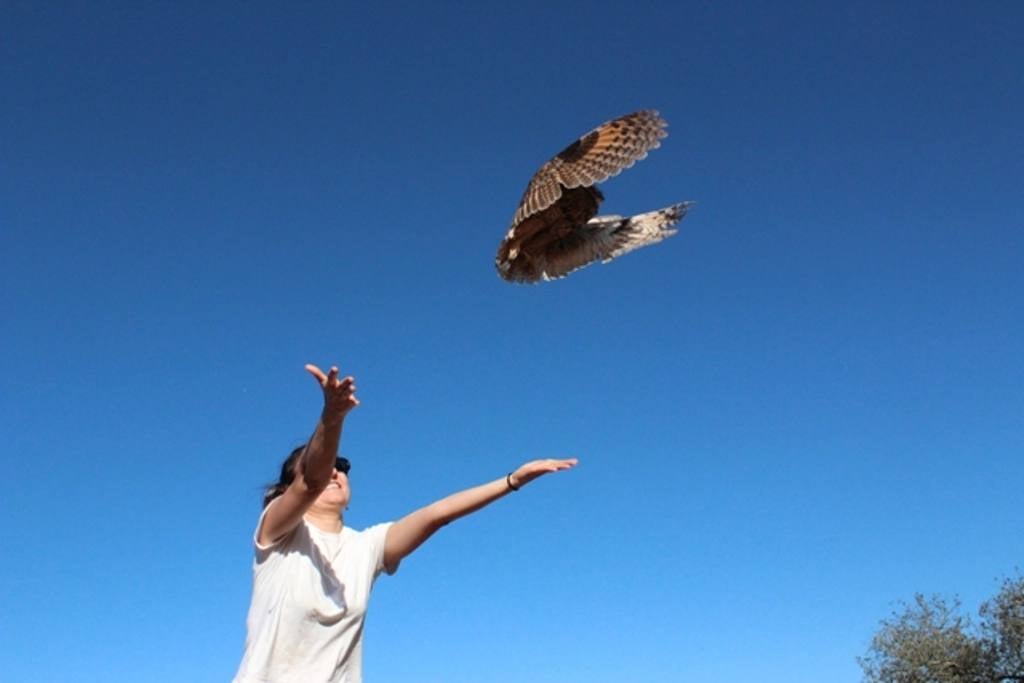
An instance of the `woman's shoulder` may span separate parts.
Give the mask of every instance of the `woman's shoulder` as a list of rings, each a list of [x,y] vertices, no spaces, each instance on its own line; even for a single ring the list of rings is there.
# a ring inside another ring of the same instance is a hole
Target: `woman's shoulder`
[[[359,530],[346,526],[343,527],[342,532],[343,534],[347,533],[352,538],[370,539],[379,536],[385,536],[388,529],[392,526],[393,522],[389,521],[372,525]]]
[[[266,555],[275,551],[281,551],[301,540],[302,538],[309,539],[309,532],[305,520],[301,520],[295,527],[278,537],[265,542],[261,542],[260,535],[267,513],[275,503],[276,499],[263,509],[259,518],[253,534],[253,544],[258,558],[262,555]]]

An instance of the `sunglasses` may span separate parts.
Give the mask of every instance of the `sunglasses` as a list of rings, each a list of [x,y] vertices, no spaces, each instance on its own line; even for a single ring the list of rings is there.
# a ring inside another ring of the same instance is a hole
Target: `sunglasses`
[[[335,464],[335,469],[347,475],[349,473],[351,466],[350,462],[347,458],[343,457],[337,457]]]

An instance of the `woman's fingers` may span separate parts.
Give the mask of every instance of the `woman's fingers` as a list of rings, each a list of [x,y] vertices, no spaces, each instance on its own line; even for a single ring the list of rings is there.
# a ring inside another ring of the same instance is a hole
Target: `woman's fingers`
[[[327,379],[327,377],[319,367],[313,364],[305,364],[305,370],[311,374],[321,385],[324,385]]]
[[[566,459],[550,459],[535,461],[531,464],[539,471],[545,472],[550,471],[557,471],[571,468],[577,464],[578,459],[574,458]]]
[[[361,403],[355,397],[356,386],[354,378],[349,376],[339,379],[339,367],[331,366],[326,374],[317,366],[313,364],[306,364],[305,368],[320,384],[323,391],[324,401],[324,410],[333,415],[343,416]]]
[[[317,366],[313,364],[305,364],[305,370],[311,374],[323,387],[344,392],[355,392],[354,378],[351,376],[347,376],[342,379],[338,380],[339,370],[336,366],[332,366],[326,374]]]

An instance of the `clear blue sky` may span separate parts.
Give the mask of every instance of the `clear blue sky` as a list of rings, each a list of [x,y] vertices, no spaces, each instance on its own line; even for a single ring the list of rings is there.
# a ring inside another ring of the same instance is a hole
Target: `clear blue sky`
[[[313,428],[320,396],[303,363],[336,364],[357,377],[362,405],[349,419],[342,449],[353,459],[353,527],[395,518],[444,494],[500,476],[528,458],[577,455],[581,463],[446,529],[377,585],[366,630],[365,667],[368,682],[852,681],[878,621],[915,592],[959,594],[972,611],[1023,558],[1024,414],[1024,6],[1017,2],[639,3],[380,3],[4,3],[0,8],[0,308],[0,440],[3,462],[0,665],[4,682],[230,681],[241,655],[261,486]],[[670,121],[670,136],[645,161],[604,185],[606,213],[641,212],[685,199],[699,202],[674,239],[550,284],[513,287],[496,277],[493,256],[528,179],[544,160],[596,124],[639,108],[657,108]]]

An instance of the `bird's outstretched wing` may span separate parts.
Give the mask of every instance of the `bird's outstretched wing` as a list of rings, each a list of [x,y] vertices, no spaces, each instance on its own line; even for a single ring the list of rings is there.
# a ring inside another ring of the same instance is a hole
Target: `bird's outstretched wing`
[[[534,254],[532,261],[542,280],[561,278],[578,269],[597,261],[607,262],[630,251],[659,242],[677,233],[676,224],[684,218],[693,202],[683,202],[662,209],[630,217],[612,216],[600,216],[593,218],[561,239],[548,244],[542,252]]]
[[[512,221],[513,229],[526,218],[553,205],[562,195],[565,189],[591,186],[604,181],[644,158],[650,150],[657,148],[665,136],[667,123],[653,110],[644,110],[629,114],[602,124],[570,145],[542,166],[529,182]]]

